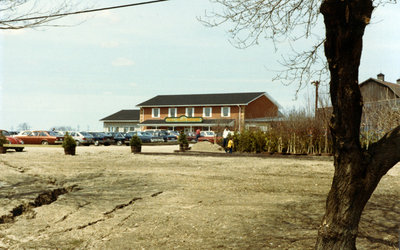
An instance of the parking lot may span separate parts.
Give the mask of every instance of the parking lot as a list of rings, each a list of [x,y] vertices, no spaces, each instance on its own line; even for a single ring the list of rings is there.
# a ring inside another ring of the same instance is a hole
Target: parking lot
[[[78,146],[76,156],[66,156],[60,146],[27,146],[23,152],[10,152],[0,157],[0,248],[14,248],[117,249],[168,249],[172,248],[191,249],[212,249],[216,248],[239,249],[313,249],[319,223],[324,211],[324,204],[333,174],[333,162],[318,158],[310,159],[235,157],[224,157],[132,154],[128,146]],[[399,182],[400,166],[396,166],[382,180],[367,206],[362,217],[357,245],[359,249],[397,249],[400,208],[398,202],[400,198]],[[143,152],[174,152],[178,145],[163,146],[143,146]]]

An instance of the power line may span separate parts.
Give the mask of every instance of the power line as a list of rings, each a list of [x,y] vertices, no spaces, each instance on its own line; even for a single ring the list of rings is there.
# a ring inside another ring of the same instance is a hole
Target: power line
[[[167,0],[155,0],[153,1],[142,2],[123,5],[107,7],[102,8],[92,9],[80,11],[66,13],[56,14],[44,16],[33,17],[23,18],[11,20],[0,21],[0,23],[5,23],[16,22],[33,20],[42,19],[53,18],[71,15],[82,14],[86,13],[102,11],[114,9],[130,7],[141,5],[151,4],[160,2],[169,1]]]

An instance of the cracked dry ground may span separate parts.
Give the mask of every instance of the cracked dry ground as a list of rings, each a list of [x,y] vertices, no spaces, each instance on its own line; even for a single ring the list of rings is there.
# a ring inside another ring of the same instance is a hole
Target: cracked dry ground
[[[215,248],[254,249],[268,248],[275,249],[311,249],[314,243],[318,225],[323,214],[324,204],[333,173],[333,165],[331,161],[321,158],[311,159],[275,158],[176,156],[132,155],[127,147],[78,147],[76,156],[64,156],[62,148],[44,147],[29,147],[22,153],[9,153],[0,156],[0,249],[42,248],[79,249],[168,249],[172,248],[193,249],[211,249]],[[396,166],[384,177],[367,206],[362,217],[357,245],[359,249],[397,249],[399,233],[400,166]]]

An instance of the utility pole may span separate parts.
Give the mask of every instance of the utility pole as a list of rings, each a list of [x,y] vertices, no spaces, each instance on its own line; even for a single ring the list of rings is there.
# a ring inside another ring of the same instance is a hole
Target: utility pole
[[[315,100],[315,118],[317,114],[318,104],[318,89],[320,82],[318,81],[314,81],[310,83],[314,85],[315,85],[316,89]]]

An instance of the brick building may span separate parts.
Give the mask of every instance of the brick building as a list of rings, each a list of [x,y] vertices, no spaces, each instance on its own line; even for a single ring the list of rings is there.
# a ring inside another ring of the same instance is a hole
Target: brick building
[[[212,94],[169,95],[159,95],[137,105],[140,109],[140,125],[142,130],[147,129],[160,129],[183,130],[187,132],[194,131],[198,128],[202,130],[213,130],[218,131],[227,126],[233,129],[238,129],[247,128],[253,126],[263,126],[269,122],[280,118],[279,104],[270,97],[264,92],[253,92],[251,93],[234,93]]]

